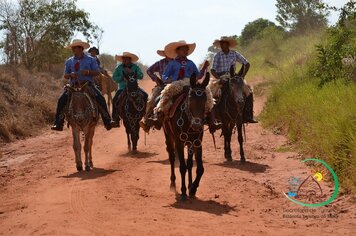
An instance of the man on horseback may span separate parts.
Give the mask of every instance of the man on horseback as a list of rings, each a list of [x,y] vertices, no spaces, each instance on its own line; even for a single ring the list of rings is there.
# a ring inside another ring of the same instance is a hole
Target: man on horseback
[[[220,40],[215,40],[213,44],[216,47],[221,48],[221,51],[217,53],[214,57],[213,64],[211,71],[212,75],[217,79],[220,80],[220,77],[224,75],[229,73],[230,68],[232,64],[235,71],[236,62],[243,64],[238,74],[243,78],[245,77],[249,69],[250,65],[248,61],[238,52],[230,49],[236,47],[237,43],[235,39],[228,37],[223,36]],[[244,88],[246,99],[246,105],[244,111],[244,123],[258,123],[253,117],[253,93],[251,87],[244,82]]]
[[[95,58],[84,54],[84,49],[89,48],[89,44],[80,40],[74,39],[71,44],[65,47],[72,50],[74,56],[70,57],[65,64],[64,78],[70,80],[71,85],[88,83],[88,85],[92,87],[95,93],[95,99],[98,104],[100,108],[99,110],[104,123],[105,128],[109,131],[112,127],[112,121],[107,108],[105,99],[100,92],[96,87],[94,83],[93,77],[99,75],[99,68]],[[56,113],[55,122],[51,128],[52,130],[61,131],[63,130],[64,122],[64,118],[63,111],[68,101],[69,96],[69,92],[65,89],[58,101]]]
[[[167,56],[164,51],[165,50],[157,50],[157,54],[163,57],[165,57],[164,58],[158,61],[151,66],[147,69],[147,73],[150,77],[157,85],[152,89],[152,93],[147,103],[146,114],[143,121],[140,122],[140,125],[143,130],[148,133],[151,127],[147,125],[147,121],[149,117],[153,115],[153,110],[155,106],[155,102],[158,97],[160,96],[161,92],[164,88],[162,79],[164,71],[167,65],[172,59]],[[159,77],[155,74],[155,73],[159,73]]]
[[[167,56],[171,58],[175,58],[174,60],[170,61],[165,69],[163,74],[162,79],[165,84],[170,84],[170,83],[182,80],[185,78],[190,78],[192,74],[198,75],[198,78],[202,78],[209,64],[206,60],[203,67],[200,72],[194,62],[186,58],[195,51],[196,43],[189,44],[184,41],[180,41],[178,42],[173,42],[167,45],[166,46],[164,51]],[[164,118],[164,112],[160,111],[158,106],[158,108],[154,118],[148,119],[147,126],[153,126],[157,129],[161,128]],[[216,124],[213,112],[210,112],[208,119],[210,132],[216,132],[214,131],[220,127]],[[162,94],[161,101],[165,99],[166,94]]]
[[[117,112],[119,108],[117,107],[121,93],[123,92],[127,85],[125,78],[125,75],[130,77],[134,75],[135,79],[139,80],[143,79],[143,75],[142,71],[138,65],[134,63],[137,62],[139,58],[134,54],[129,52],[125,52],[121,55],[116,55],[115,58],[117,61],[122,62],[115,69],[113,75],[113,80],[117,83],[119,87],[113,99],[113,109],[112,114],[115,124],[114,122],[114,127],[119,127],[120,119]],[[143,94],[145,99],[147,100],[148,94],[143,90],[139,88],[140,92]]]

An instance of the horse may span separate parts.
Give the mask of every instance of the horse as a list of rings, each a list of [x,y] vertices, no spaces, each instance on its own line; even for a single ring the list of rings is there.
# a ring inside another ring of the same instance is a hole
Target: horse
[[[85,140],[84,146],[85,160],[85,170],[89,171],[93,168],[92,153],[93,135],[94,136],[96,126],[99,118],[99,114],[98,107],[95,100],[95,91],[89,86],[88,82],[82,84],[82,86],[75,87],[67,85],[66,87],[69,94],[69,100],[67,105],[65,109],[65,116],[67,120],[68,124],[72,129],[73,143],[73,147],[75,155],[76,167],[78,171],[82,171],[83,169],[81,157],[81,150],[80,131],[84,132]]]
[[[245,103],[244,93],[243,88],[244,84],[243,79],[240,75],[236,74],[234,68],[230,66],[230,77],[226,80],[223,79],[219,82],[222,83],[221,94],[219,101],[215,104],[214,109],[215,114],[217,119],[221,120],[222,126],[222,134],[224,137],[224,155],[227,161],[232,161],[231,140],[232,133],[235,126],[236,126],[238,135],[238,141],[240,149],[240,162],[245,163],[245,158],[243,146],[243,115]]]
[[[187,196],[186,191],[187,191],[185,179],[186,172],[188,169],[188,181],[189,197],[195,197],[204,169],[202,159],[202,146],[204,121],[206,114],[206,109],[207,97],[206,88],[209,82],[210,74],[207,73],[202,83],[197,83],[196,76],[194,73],[190,78],[190,88],[184,90],[180,97],[176,99],[177,103],[172,105],[170,117],[166,118],[163,125],[166,141],[166,149],[168,153],[171,167],[171,189],[176,189],[175,181],[176,177],[174,171],[175,157],[177,153],[180,163],[181,185],[181,196],[182,200],[186,200]],[[196,175],[194,182],[192,180],[193,153],[195,157],[197,166]],[[185,162],[184,153],[185,146],[187,146],[188,154],[187,163]]]
[[[94,78],[95,81],[103,95],[107,94],[107,105],[110,113],[110,108],[113,101],[112,92],[116,91],[118,89],[118,85],[112,80],[112,75],[105,70],[104,73],[102,73]]]
[[[126,81],[127,85],[126,89],[123,91],[118,100],[119,104],[115,104],[120,108],[118,109],[119,115],[123,121],[125,128],[127,136],[128,150],[133,152],[133,153],[137,152],[137,145],[139,138],[139,131],[140,127],[139,123],[142,118],[145,114],[146,108],[147,98],[140,89],[136,78],[136,74],[130,76],[124,73],[124,77]]]

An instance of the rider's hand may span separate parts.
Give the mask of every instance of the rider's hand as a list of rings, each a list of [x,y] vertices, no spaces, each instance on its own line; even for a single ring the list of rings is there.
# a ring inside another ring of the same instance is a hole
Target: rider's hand
[[[90,71],[88,70],[82,70],[81,69],[80,74],[84,76],[88,76],[90,73]]]
[[[76,79],[78,79],[78,74],[74,72],[71,73],[71,78]]]
[[[204,62],[203,69],[206,69],[210,64],[208,60],[207,60]]]

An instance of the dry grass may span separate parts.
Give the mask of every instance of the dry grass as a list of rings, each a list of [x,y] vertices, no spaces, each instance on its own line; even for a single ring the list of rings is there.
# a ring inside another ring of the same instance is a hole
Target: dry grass
[[[55,111],[56,103],[61,90],[61,80],[48,73],[37,73],[31,72],[21,69],[10,69],[12,68],[2,66],[0,69],[0,125],[0,142],[10,142],[16,139],[19,139],[35,135],[44,127],[53,122]]]

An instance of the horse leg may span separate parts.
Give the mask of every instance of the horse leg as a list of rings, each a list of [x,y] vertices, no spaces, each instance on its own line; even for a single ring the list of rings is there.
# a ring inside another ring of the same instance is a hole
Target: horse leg
[[[202,176],[204,172],[204,170],[202,158],[202,147],[200,147],[195,150],[196,165],[197,163],[196,173],[196,177],[193,183],[191,188],[189,190],[189,196],[194,197],[195,197],[196,192],[200,182]]]
[[[232,161],[232,157],[231,152],[232,154],[231,147],[231,142],[232,130],[228,127],[224,126],[223,128],[224,144],[224,154],[227,161]]]
[[[243,132],[242,127],[243,129],[243,125],[244,124],[241,123],[237,124],[238,138],[238,139],[240,150],[240,161],[241,163],[245,163],[246,162],[244,154],[243,143]]]
[[[133,132],[131,136],[132,144],[132,148],[133,152],[137,152],[137,145],[139,138],[139,129],[140,127],[138,123],[136,124],[135,125]]]
[[[128,124],[124,121],[125,130],[127,135],[127,139],[128,151],[129,151],[133,150],[131,148],[131,136],[130,131],[129,124]]]
[[[90,168],[93,168],[92,153],[93,138],[95,133],[95,126],[94,126],[90,128],[89,139],[89,164]]]
[[[89,139],[90,132],[90,128],[86,130],[85,135],[84,151],[85,155],[85,169],[86,171],[90,171],[89,160],[89,153],[90,137]]]
[[[82,171],[83,170],[81,158],[81,150],[80,135],[80,131],[75,129],[72,127],[73,145],[73,147],[75,155],[76,167],[78,171]]]
[[[185,181],[185,177],[187,169],[187,168],[184,157],[184,145],[179,141],[181,140],[176,140],[175,143],[175,145],[178,157],[179,157],[180,165],[181,183],[181,198],[183,201],[186,200],[187,196],[186,191],[187,190]]]
[[[172,139],[170,135],[165,132],[166,144],[166,149],[168,153],[169,157],[169,159],[171,167],[171,174],[170,178],[171,182],[170,187],[171,190],[176,191],[176,186],[175,182],[176,178],[175,173],[175,155],[174,144]]]
[[[188,189],[191,189],[192,185],[192,175],[193,159],[193,149],[192,147],[188,147],[188,155],[187,162],[188,178]]]

